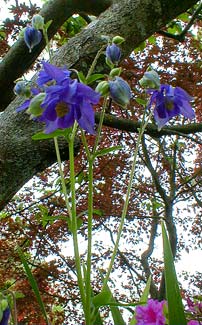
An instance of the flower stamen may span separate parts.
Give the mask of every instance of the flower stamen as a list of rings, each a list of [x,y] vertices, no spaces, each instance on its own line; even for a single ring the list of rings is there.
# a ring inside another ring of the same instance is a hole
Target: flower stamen
[[[57,117],[61,117],[60,118],[65,116],[69,111],[69,109],[67,103],[63,102],[59,102],[56,106],[55,111],[56,109]]]

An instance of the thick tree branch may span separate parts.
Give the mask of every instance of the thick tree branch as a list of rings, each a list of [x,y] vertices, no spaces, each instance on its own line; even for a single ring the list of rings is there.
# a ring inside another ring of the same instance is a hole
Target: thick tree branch
[[[40,44],[33,49],[30,54],[29,51],[23,39],[24,38],[20,38],[11,48],[4,58],[0,64],[0,91],[1,95],[0,106],[0,111],[3,111],[5,108],[11,101],[14,97],[13,89],[14,85],[14,81],[23,75],[30,67],[45,47],[45,43],[44,38],[40,43]],[[62,24],[71,16],[75,13],[83,12],[84,13],[88,13],[94,15],[99,15],[103,11],[107,9],[112,1],[110,0],[82,1],[84,0],[56,0],[50,1],[41,9],[40,13],[44,18],[45,22],[52,20],[52,22],[48,30],[48,36],[50,40],[57,31]]]
[[[190,135],[202,132],[202,123],[191,123],[184,125],[169,126],[163,127],[159,132],[156,125],[151,123],[146,127],[145,134],[149,135],[154,138],[159,138],[166,135],[180,135],[185,137],[190,134]],[[138,129],[140,128],[141,122],[120,118],[110,114],[105,114],[104,123],[105,126],[108,126],[115,129],[129,132],[134,133],[138,133]],[[98,123],[100,118],[100,113],[95,113],[96,123]],[[194,138],[193,141],[195,141]]]
[[[171,20],[198,2],[195,0],[185,0],[179,3],[174,0],[119,0],[102,14],[79,34],[57,51],[54,60],[55,64],[61,66],[65,65],[69,68],[75,68],[86,72],[96,54],[103,44],[103,35],[113,36],[120,35],[125,38],[122,48],[123,58],[129,55],[133,50],[137,46],[155,32],[163,27]],[[0,115],[0,208],[1,210],[14,194],[28,180],[35,174],[55,161],[54,150],[49,141],[39,142],[35,142],[31,140],[31,135],[35,133],[39,128],[35,122],[29,121],[25,113],[16,114],[15,110],[21,102],[17,97],[9,106],[4,113]],[[98,71],[106,72],[106,65],[102,59],[96,67]],[[12,66],[13,71],[23,63],[19,57],[19,62]],[[10,70],[8,70],[1,81],[0,86],[9,76]],[[59,10],[62,15],[62,6]],[[55,12],[52,17],[48,18],[53,19]]]

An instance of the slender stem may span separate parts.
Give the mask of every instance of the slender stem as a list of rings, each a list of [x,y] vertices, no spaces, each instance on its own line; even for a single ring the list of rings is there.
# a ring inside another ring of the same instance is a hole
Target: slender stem
[[[52,54],[50,49],[50,45],[47,32],[46,28],[43,28],[43,35],[45,39],[47,49],[49,57],[50,62],[52,62]]]
[[[102,128],[103,123],[104,119],[105,112],[107,104],[108,97],[106,97],[108,96],[104,97],[103,107],[101,112],[98,128],[97,132],[97,136],[95,142],[93,150],[93,154],[95,154],[96,150],[100,140]]]
[[[102,53],[104,48],[107,46],[105,45],[103,45],[97,53],[93,61],[86,77],[86,79],[90,77],[90,76],[93,72],[95,69],[96,64],[99,57]]]
[[[94,160],[92,157],[89,161],[88,174],[88,241],[87,262],[87,266],[85,282],[86,290],[86,325],[91,325],[91,266],[92,246],[92,231],[93,211],[93,164]]]
[[[69,139],[69,148],[70,170],[70,177],[71,187],[72,211],[71,228],[73,239],[74,252],[76,268],[78,284],[80,292],[83,309],[86,316],[86,299],[82,274],[81,267],[81,261],[80,257],[78,241],[77,228],[77,224],[76,203],[76,197],[75,180],[74,159],[74,142],[76,129],[77,125],[74,124],[74,126],[71,137]]]
[[[61,159],[60,154],[58,143],[57,137],[54,137],[54,141],[56,153],[59,169],[60,177],[61,181],[62,191],[64,195],[65,199],[65,203],[69,214],[70,220],[72,219],[72,214],[71,209],[68,198],[66,186],[65,181],[64,173],[62,167]]]
[[[133,161],[130,173],[129,183],[128,186],[125,200],[120,223],[114,248],[110,262],[107,272],[106,276],[103,282],[103,289],[105,289],[110,276],[118,249],[119,244],[124,223],[127,212],[132,186],[135,170],[138,153],[139,146],[141,142],[141,138],[152,114],[151,113],[145,122],[145,111],[144,114],[141,126],[139,130],[137,142],[133,158]]]

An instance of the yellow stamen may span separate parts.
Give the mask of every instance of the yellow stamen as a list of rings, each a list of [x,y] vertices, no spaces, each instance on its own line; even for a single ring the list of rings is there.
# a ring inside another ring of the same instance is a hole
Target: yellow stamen
[[[64,102],[59,102],[56,106],[56,108],[55,109],[58,117],[64,117],[69,111],[68,105]]]

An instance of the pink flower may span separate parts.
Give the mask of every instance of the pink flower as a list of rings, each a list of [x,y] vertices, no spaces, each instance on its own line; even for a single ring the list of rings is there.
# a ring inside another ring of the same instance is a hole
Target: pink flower
[[[190,320],[188,323],[188,325],[199,325],[199,322],[195,320]]]
[[[136,307],[136,316],[137,324],[135,325],[165,325],[165,321],[166,321],[165,317],[163,313],[163,307],[165,303],[165,301],[163,301],[159,302],[158,300],[150,299],[149,298],[147,305],[140,305]]]

